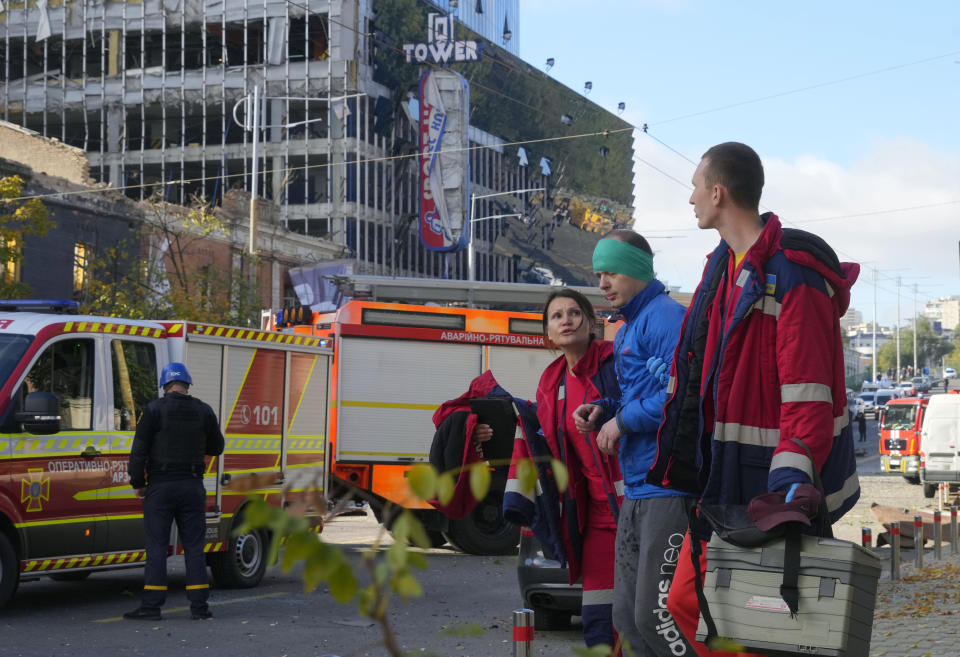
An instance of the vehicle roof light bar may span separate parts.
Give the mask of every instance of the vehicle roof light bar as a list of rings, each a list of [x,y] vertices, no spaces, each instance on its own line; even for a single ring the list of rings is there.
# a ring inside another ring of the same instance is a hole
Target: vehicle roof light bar
[[[0,300],[0,311],[9,312],[30,312],[60,314],[78,314],[79,305],[77,301],[69,300],[35,299],[14,299],[12,300]]]

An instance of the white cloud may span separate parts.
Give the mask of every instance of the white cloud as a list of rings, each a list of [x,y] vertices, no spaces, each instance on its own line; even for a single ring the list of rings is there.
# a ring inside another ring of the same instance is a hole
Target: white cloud
[[[866,267],[877,267],[881,273],[878,317],[882,323],[894,323],[896,310],[896,276],[902,277],[902,318],[912,317],[914,282],[920,287],[920,306],[926,298],[960,293],[958,270],[958,243],[960,232],[960,154],[941,152],[917,141],[903,140],[877,142],[848,168],[812,154],[789,161],[764,156],[766,180],[762,206],[777,213],[786,224],[814,232],[828,241],[843,261],[861,262],[865,269],[854,289],[853,305],[868,317],[872,315],[873,277]],[[650,237],[656,253],[656,267],[660,277],[690,292],[698,282],[706,253],[719,241],[715,231],[698,231],[689,201],[689,181],[695,166],[640,134],[635,143],[637,155],[664,172],[660,173],[641,163],[636,164],[636,230]],[[670,175],[688,184],[684,187],[666,176]],[[667,234],[683,237],[663,240]],[[887,212],[902,208],[916,208],[897,212]]]

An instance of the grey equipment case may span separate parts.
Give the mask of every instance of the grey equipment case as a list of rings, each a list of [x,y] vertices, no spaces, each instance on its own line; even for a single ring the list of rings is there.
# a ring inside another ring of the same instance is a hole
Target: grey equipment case
[[[747,548],[730,544],[714,534],[707,546],[707,568],[703,583],[703,591],[719,635],[745,646],[747,651],[772,656],[818,655],[840,657],[868,657],[877,585],[881,569],[881,560],[871,551],[848,541],[804,535],[800,536],[799,599],[797,614],[793,616],[781,595],[784,573],[785,537],[759,547]],[[701,614],[696,640],[703,641],[707,638],[707,627]]]

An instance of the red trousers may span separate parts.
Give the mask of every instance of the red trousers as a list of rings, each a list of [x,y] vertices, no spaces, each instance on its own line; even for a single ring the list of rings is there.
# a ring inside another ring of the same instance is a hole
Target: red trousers
[[[614,562],[616,527],[612,522],[606,526],[588,526],[584,537],[582,571],[583,598],[582,615],[584,640],[587,647],[599,644],[615,645],[616,637],[612,621],[612,604],[614,584]]]
[[[710,651],[706,644],[696,641],[696,636],[700,613],[695,586],[695,576],[691,556],[690,534],[687,532],[678,561],[676,570],[668,596],[667,607],[678,627],[692,646],[699,657],[732,657],[736,655],[750,657],[763,657],[752,653],[736,653],[725,651]],[[700,561],[701,574],[706,572],[706,542],[702,542]]]

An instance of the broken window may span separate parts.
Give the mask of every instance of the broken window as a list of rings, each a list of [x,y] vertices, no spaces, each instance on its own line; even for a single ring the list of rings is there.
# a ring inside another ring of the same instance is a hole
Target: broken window
[[[329,56],[328,48],[327,29],[326,20],[317,14],[303,18],[291,18],[289,23],[288,44],[288,61],[301,61],[305,59],[314,60],[323,60]]]

